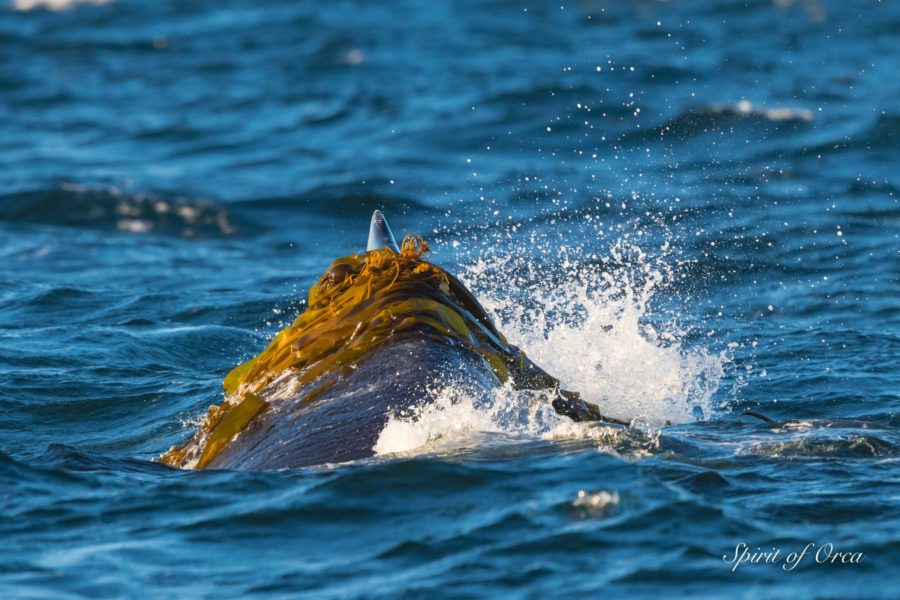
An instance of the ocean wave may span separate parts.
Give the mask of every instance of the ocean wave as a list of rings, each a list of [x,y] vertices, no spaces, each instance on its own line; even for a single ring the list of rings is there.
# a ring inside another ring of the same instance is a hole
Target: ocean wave
[[[40,9],[44,9],[52,11],[61,11],[70,9],[78,5],[101,5],[110,3],[114,0],[12,0],[12,9],[19,11],[27,11]]]
[[[125,233],[170,235],[188,238],[210,238],[234,235],[239,231],[226,208],[211,201],[197,201],[182,197],[173,197],[152,193],[128,193],[115,188],[92,188],[70,183],[64,183],[54,189],[6,194],[0,198],[0,220],[5,221],[56,225],[97,229],[110,229]]]
[[[430,212],[433,210],[427,203],[418,198],[400,193],[391,193],[386,190],[394,183],[390,179],[375,175],[362,182],[348,182],[317,186],[291,195],[260,197],[232,202],[228,206],[238,209],[249,211],[272,212],[283,216],[302,211],[302,215],[325,215],[331,220],[342,217],[364,217],[367,224],[373,210],[377,208],[388,214],[400,214],[405,215]]]
[[[761,106],[754,104],[747,100],[742,100],[735,104],[715,104],[696,106],[683,111],[661,125],[643,130],[634,130],[624,135],[621,141],[635,143],[653,141],[669,138],[684,139],[724,130],[740,124],[757,125],[770,129],[790,126],[792,130],[814,121],[816,116],[810,109],[802,108]]]
[[[900,455],[900,438],[895,427],[881,425],[866,421],[842,421],[815,420],[811,421],[788,421],[771,429],[770,436],[755,439],[741,443],[736,455],[743,456],[759,456],[816,460],[838,458],[893,458]]]
[[[756,155],[754,159],[767,161],[783,159],[787,156],[820,158],[826,156],[840,155],[850,152],[862,152],[864,156],[875,157],[877,151],[896,151],[900,146],[900,115],[884,112],[873,118],[863,113],[855,116],[840,125],[817,131],[817,135],[810,139],[800,138],[785,146],[774,147]],[[886,189],[890,193],[891,184],[868,181],[863,177],[857,177],[846,182],[851,194],[870,189]]]

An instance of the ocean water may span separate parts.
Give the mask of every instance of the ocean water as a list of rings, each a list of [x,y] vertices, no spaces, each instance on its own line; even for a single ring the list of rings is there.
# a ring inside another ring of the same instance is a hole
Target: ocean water
[[[570,597],[897,598],[900,552],[900,204],[900,7],[897,3],[787,0],[349,2],[263,1],[11,0],[0,5],[0,595],[4,597]],[[472,398],[438,375],[416,416],[393,415],[368,461],[287,472],[175,471],[153,460],[191,434],[208,406],[222,401],[221,378],[303,310],[306,290],[335,257],[364,249],[369,215],[382,208],[396,233],[420,232],[434,248],[432,260],[458,273],[529,356],[611,415],[635,421],[630,431],[567,423],[534,398],[502,388],[489,398]],[[734,565],[742,545],[777,557]],[[776,421],[739,416],[753,410]]]

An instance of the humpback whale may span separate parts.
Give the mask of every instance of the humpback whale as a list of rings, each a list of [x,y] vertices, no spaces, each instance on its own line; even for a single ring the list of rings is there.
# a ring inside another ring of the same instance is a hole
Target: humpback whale
[[[376,210],[371,219],[367,251],[336,259],[310,289],[306,309],[257,356],[232,370],[223,381],[226,397],[222,405],[210,407],[198,431],[182,445],[174,446],[158,460],[176,468],[270,470],[346,462],[371,456],[377,440],[389,417],[429,401],[428,387],[447,379],[473,394],[486,394],[508,381],[517,389],[546,390],[556,412],[577,421],[599,420],[622,424],[601,414],[597,406],[582,399],[577,393],[561,389],[559,381],[529,360],[521,350],[507,341],[474,295],[451,273],[427,260],[430,251],[423,237],[410,233],[398,246],[383,214]]]

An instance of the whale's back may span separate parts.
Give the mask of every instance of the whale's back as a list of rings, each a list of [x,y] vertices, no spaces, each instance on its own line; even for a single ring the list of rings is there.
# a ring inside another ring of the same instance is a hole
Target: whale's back
[[[576,393],[559,390],[559,381],[535,365],[497,330],[486,311],[460,281],[443,269],[423,259],[429,247],[421,236],[407,235],[399,253],[391,245],[337,259],[310,290],[305,311],[274,337],[262,353],[233,369],[223,381],[227,397],[220,407],[211,407],[196,435],[182,446],[175,446],[159,460],[176,468],[279,469],[342,462],[370,456],[389,417],[428,402],[428,389],[448,383],[470,388],[474,395],[485,394],[507,380],[517,389],[557,389],[553,408],[577,421],[602,419],[597,407],[583,402]],[[375,245],[393,239],[382,218],[382,223],[373,222]]]
[[[428,399],[429,389],[444,382],[470,389],[472,394],[486,394],[500,382],[483,358],[467,348],[432,339],[424,335],[408,335],[374,349],[361,361],[344,373],[299,386],[290,393],[283,393],[291,385],[279,386],[269,399],[271,407],[259,416],[208,464],[207,468],[273,470],[343,462],[369,457],[390,415],[410,409]]]

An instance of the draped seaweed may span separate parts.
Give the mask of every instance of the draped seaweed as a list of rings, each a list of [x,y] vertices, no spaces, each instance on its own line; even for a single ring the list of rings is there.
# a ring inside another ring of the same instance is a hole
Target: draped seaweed
[[[309,386],[304,390],[310,401],[331,381],[315,386],[322,376],[349,368],[371,350],[401,333],[415,330],[442,342],[461,344],[481,355],[502,382],[510,376],[510,369],[524,364],[524,356],[498,332],[469,292],[449,273],[423,259],[430,253],[427,243],[419,235],[406,235],[399,254],[386,247],[337,259],[309,290],[307,308],[291,325],[280,331],[259,355],[233,369],[223,381],[227,399],[220,405],[210,408],[197,434],[184,445],[172,448],[159,459],[170,466],[204,468],[248,424],[269,406],[261,397],[266,386],[289,370],[298,381]]]

